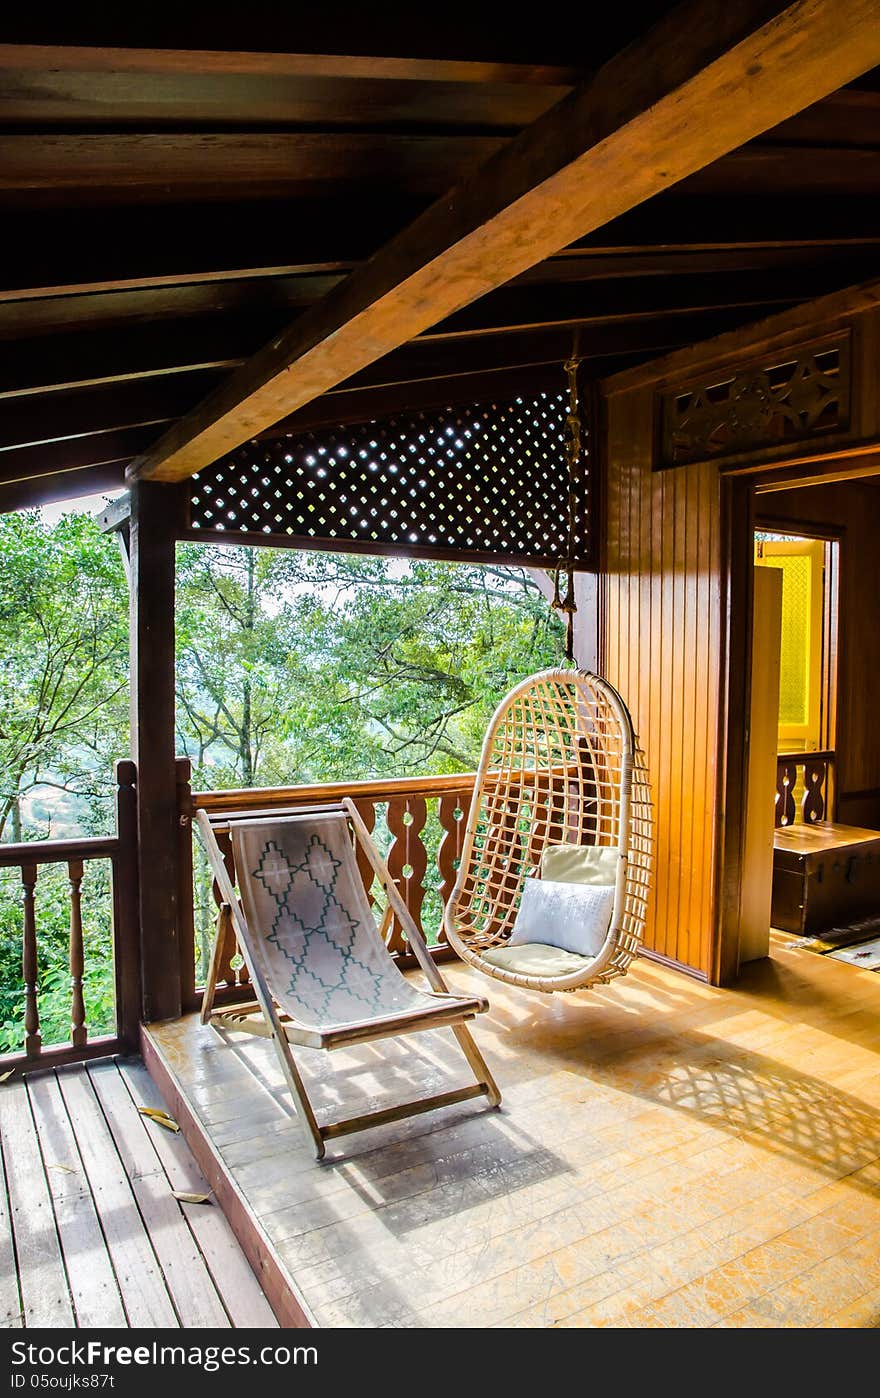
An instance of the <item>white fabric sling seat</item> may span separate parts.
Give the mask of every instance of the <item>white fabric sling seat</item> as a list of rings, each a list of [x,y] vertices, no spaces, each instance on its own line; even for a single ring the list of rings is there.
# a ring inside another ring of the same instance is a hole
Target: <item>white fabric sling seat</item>
[[[201,1016],[219,1028],[241,1030],[273,1039],[301,1118],[321,1159],[326,1139],[485,1094],[495,1106],[501,1095],[464,1023],[489,1008],[484,997],[451,995],[353,803],[345,801],[336,807],[261,818],[210,817],[200,810],[197,824],[257,998],[253,1005],[213,1010],[213,1001],[226,927],[219,927]],[[342,1121],[318,1125],[290,1045],[327,1050],[398,1035],[451,1027],[477,1079],[474,1085]],[[353,840],[363,849],[431,987],[425,991],[404,977],[384,943],[371,908],[357,862]],[[215,836],[221,827],[231,837],[239,898]]]

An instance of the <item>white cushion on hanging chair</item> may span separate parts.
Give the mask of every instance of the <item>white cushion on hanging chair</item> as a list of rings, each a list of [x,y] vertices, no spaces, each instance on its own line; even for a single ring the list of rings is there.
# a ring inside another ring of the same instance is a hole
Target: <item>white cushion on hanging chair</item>
[[[543,852],[540,865],[542,878],[556,882],[593,885],[615,885],[620,857],[618,848],[563,843],[547,846]]]
[[[522,897],[508,945],[545,944],[583,957],[593,957],[599,952],[606,938],[613,911],[615,890],[613,885],[588,885],[527,877],[523,881]]]
[[[497,947],[483,953],[481,959],[502,970],[530,977],[547,978],[566,976],[586,969],[594,958],[580,956],[545,944],[526,944],[513,946],[506,945]]]

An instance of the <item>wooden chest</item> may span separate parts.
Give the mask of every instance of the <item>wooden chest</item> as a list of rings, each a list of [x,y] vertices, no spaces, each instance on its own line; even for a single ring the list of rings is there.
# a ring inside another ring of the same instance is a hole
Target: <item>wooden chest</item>
[[[833,823],[777,828],[775,832],[771,920],[775,928],[802,935],[812,935],[836,926],[846,926],[855,921],[880,912],[880,832]]]

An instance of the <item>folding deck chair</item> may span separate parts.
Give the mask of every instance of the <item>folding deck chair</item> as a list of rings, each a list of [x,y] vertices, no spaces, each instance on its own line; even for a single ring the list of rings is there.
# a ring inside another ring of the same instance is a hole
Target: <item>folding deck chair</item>
[[[327,1140],[484,1095],[496,1106],[501,1095],[465,1023],[489,1008],[486,999],[451,994],[360,815],[350,800],[317,809],[250,815],[197,812],[197,824],[222,901],[202,1010],[202,1021],[272,1039],[302,1123],[320,1160]],[[451,1028],[476,1079],[473,1085],[342,1120],[319,1125],[290,1045],[331,1050],[378,1039],[445,1027]],[[230,921],[257,1000],[252,1004],[213,1009],[214,995]],[[403,976],[382,939],[392,915],[396,915],[431,989],[422,991]],[[381,931],[376,925],[355,855],[359,845],[386,895],[387,909]],[[221,833],[230,835],[240,898],[216,838]]]

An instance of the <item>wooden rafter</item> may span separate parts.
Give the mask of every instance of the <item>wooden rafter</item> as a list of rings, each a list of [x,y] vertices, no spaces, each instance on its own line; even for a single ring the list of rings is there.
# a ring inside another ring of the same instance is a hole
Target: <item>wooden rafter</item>
[[[567,245],[779,123],[880,62],[880,0],[796,0],[767,20],[767,4],[748,3],[720,9],[706,0],[688,0],[489,160],[474,176],[436,203],[365,265],[262,350],[131,466],[132,476],[170,481],[184,478],[407,341]]]

